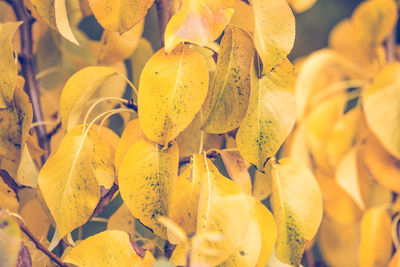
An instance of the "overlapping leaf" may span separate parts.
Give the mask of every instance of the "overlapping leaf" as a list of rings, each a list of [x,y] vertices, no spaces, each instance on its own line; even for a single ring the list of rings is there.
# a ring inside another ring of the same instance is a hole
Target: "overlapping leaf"
[[[143,70],[140,80],[138,100],[139,110],[139,118],[142,129],[147,138],[160,144],[165,145],[187,127],[200,109],[203,103],[207,93],[208,83],[208,70],[204,58],[198,53],[184,45],[180,45],[166,56],[164,49],[160,50],[150,58]]]

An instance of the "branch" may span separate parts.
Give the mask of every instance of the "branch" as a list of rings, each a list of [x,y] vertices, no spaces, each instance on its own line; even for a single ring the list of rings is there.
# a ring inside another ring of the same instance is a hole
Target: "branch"
[[[20,28],[21,44],[21,53],[19,56],[19,60],[21,64],[22,74],[25,80],[25,90],[29,95],[33,110],[33,122],[39,122],[44,120],[40,100],[40,93],[38,84],[35,77],[35,72],[33,58],[34,60],[33,53],[32,26],[34,19],[24,5],[23,0],[6,0],[13,8],[17,20],[22,21],[23,23]],[[50,150],[50,144],[47,135],[45,125],[39,125],[36,129],[38,141],[39,145],[45,150],[49,152]],[[48,153],[42,157],[43,164],[47,159]]]
[[[119,188],[117,184],[113,184],[113,185],[107,193],[102,197],[101,198],[92,215],[91,218],[96,216],[101,213],[104,209],[110,202],[115,193],[116,192],[117,192]]]
[[[60,260],[62,259],[59,258],[54,254],[50,251],[42,244],[40,242],[32,233],[27,227],[21,220],[18,220],[19,226],[22,231],[31,239],[34,244],[35,244],[36,248],[40,250],[52,260],[60,266],[63,267],[67,267],[67,264],[66,264]]]
[[[189,163],[190,163],[191,157],[193,156],[189,156],[185,157],[182,157],[179,161],[179,166]],[[218,157],[219,156],[219,152],[218,152],[214,150],[211,151],[206,154],[207,159],[208,158],[214,158],[214,159]]]
[[[169,20],[172,16],[172,10],[171,1],[169,0],[156,0],[156,5],[158,20],[159,29],[161,44],[162,47],[164,47],[164,33]]]

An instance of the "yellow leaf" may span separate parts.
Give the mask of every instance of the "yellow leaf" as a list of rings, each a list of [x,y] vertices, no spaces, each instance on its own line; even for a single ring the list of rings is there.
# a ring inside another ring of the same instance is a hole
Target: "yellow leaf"
[[[357,166],[357,149],[353,148],[345,155],[339,164],[336,170],[336,180],[339,185],[351,197],[357,204],[361,210],[365,209],[364,201],[361,194]]]
[[[114,181],[115,173],[114,175],[113,159],[111,153],[107,151],[108,145],[104,145],[104,141],[95,128],[90,129],[87,136],[82,135],[82,126],[75,126],[63,139],[59,147],[49,158],[40,171],[38,183],[44,199],[56,223],[56,228],[61,238],[76,228],[84,224],[89,219],[98,203],[100,196],[100,186],[109,189]]]
[[[32,0],[29,2],[31,2],[33,6],[39,14],[41,19],[49,26],[53,29],[56,29],[56,23],[54,5],[55,0]]]
[[[169,53],[179,44],[183,42],[190,42],[198,45],[199,46],[204,46],[218,38],[230,20],[234,11],[234,0],[183,0],[181,8],[168,22],[165,32],[165,51]]]
[[[168,216],[170,204],[178,170],[179,157],[177,144],[173,141],[168,148],[161,149],[159,145],[143,139],[141,139],[133,144],[127,152],[120,166],[118,176],[121,194],[122,198],[134,217],[138,219],[143,224],[152,229],[155,234],[165,239],[167,239],[166,228],[157,221],[157,216]]]
[[[286,139],[284,148],[282,152],[282,157],[288,157],[292,158],[298,162],[301,163],[308,168],[312,170],[312,164],[310,154],[307,143],[307,138],[306,133],[307,135],[306,122],[302,122],[296,126],[296,128],[291,133],[287,139]]]
[[[323,220],[319,231],[318,246],[324,258],[329,265],[333,267],[351,267],[358,266],[358,262],[357,253],[360,240],[360,223],[356,222],[344,224],[339,223],[326,217]]]
[[[22,150],[28,137],[28,133],[33,117],[32,107],[28,96],[22,89],[17,87],[14,92],[14,97],[10,106],[5,109],[0,109],[0,155],[14,162],[18,161],[21,155]]]
[[[363,267],[376,266],[387,266],[390,260],[392,247],[391,226],[391,218],[384,206],[368,209],[364,214],[361,221],[361,237],[358,255],[359,265]]]
[[[192,159],[190,165],[178,177],[173,192],[169,217],[174,222],[180,226],[185,232],[188,237],[196,233],[196,226],[200,194],[204,172],[204,167],[200,164],[204,164],[204,163],[199,155],[195,154]],[[174,244],[181,240],[175,240],[173,235],[168,231],[169,241]]]
[[[7,214],[0,210],[0,261],[2,267],[12,267],[16,266],[17,262],[18,254],[22,245],[21,240],[21,232],[18,223]]]
[[[293,14],[286,0],[271,0],[267,1],[263,0],[251,0],[250,3],[251,4],[254,16],[254,44],[257,51],[260,56],[263,63],[263,67],[266,73],[270,72],[272,68],[282,63],[293,47],[295,35],[295,22]]]
[[[204,255],[199,250],[192,252],[192,257],[194,262],[204,263],[216,265],[227,259],[241,244],[246,234],[251,217],[251,208],[248,203],[246,196],[234,182],[221,175],[212,162],[203,155],[196,154],[193,161],[198,162],[198,171],[201,175],[202,184],[200,192],[197,218],[196,235],[203,235],[209,233],[216,233],[221,235],[222,239],[211,241],[206,241],[204,245],[208,250],[213,250],[217,252],[215,255]]]
[[[3,180],[1,176],[0,177],[0,209],[8,210],[12,212],[18,212],[19,204],[16,194],[13,189],[8,186]]]
[[[328,173],[334,170],[328,158],[327,149],[329,139],[336,121],[342,116],[346,100],[345,95],[339,93],[339,95],[328,98],[317,105],[311,112],[307,118],[306,123],[306,136],[309,149],[317,166]]]
[[[362,118],[361,116],[362,114],[360,108],[357,107],[349,111],[340,118],[338,120],[333,127],[327,145],[327,155],[332,166],[337,166],[340,161],[342,160],[345,155],[352,147],[356,140],[359,129],[359,122]]]
[[[135,235],[135,220],[127,206],[123,203],[117,210],[113,215],[111,215],[108,221],[107,226],[107,230],[119,230],[127,232],[130,236],[134,237]]]
[[[24,204],[20,211],[20,214],[24,221],[26,225],[36,238],[38,238],[42,242],[47,240],[47,236],[50,226],[51,221],[48,214],[44,211],[38,198],[34,198]],[[30,239],[24,235],[26,240]]]
[[[242,191],[248,195],[252,195],[252,187],[250,174],[249,174],[247,165],[243,158],[238,151],[227,151],[221,150],[219,152],[222,158],[225,167],[228,173],[230,178],[237,184],[238,184]]]
[[[261,238],[261,249],[256,267],[264,267],[268,261],[269,257],[270,257],[274,247],[277,237],[277,229],[274,217],[271,213],[262,203],[255,199],[254,200],[255,205],[254,207],[255,215],[257,219],[259,225]]]
[[[262,201],[268,197],[272,192],[272,187],[271,183],[272,179],[271,174],[271,169],[272,165],[267,162],[267,163],[264,170],[265,173],[259,172],[261,171],[256,171],[254,175],[253,189],[253,193],[254,197],[260,201]]]
[[[140,76],[144,67],[146,63],[151,57],[154,53],[151,43],[146,39],[142,38],[139,41],[137,46],[130,59],[131,59],[132,69],[132,79],[133,83],[137,88],[139,85]]]
[[[400,266],[400,258],[399,254],[400,256],[398,249],[392,257],[388,266],[389,267],[396,267]]]
[[[354,26],[354,34],[360,45],[367,47],[370,47],[381,43],[391,32],[397,21],[397,6],[395,0],[368,0],[360,4],[352,14],[352,22]]]
[[[64,262],[73,264],[79,266],[96,266],[100,267],[113,266],[127,266],[150,267],[156,262],[150,252],[146,251],[145,257],[141,258],[134,249],[131,243],[129,235],[125,232],[116,230],[108,230],[89,237],[78,244],[74,247],[68,249],[64,252],[63,259]]]
[[[249,100],[251,87],[250,74],[251,65],[254,53],[253,48],[253,44],[250,36],[244,31],[239,28],[233,27],[228,27],[221,41],[221,46],[219,51],[217,67],[214,75],[214,79],[210,90],[204,104],[204,119],[203,128],[206,132],[215,133],[223,133],[231,131],[238,127],[245,115]]]
[[[255,75],[254,70],[253,71],[251,80],[252,84],[249,106],[247,113],[238,131],[236,139],[237,146],[244,159],[253,164],[261,171],[267,159],[275,155],[281,145],[289,134],[293,127],[296,118],[295,109],[294,96],[290,91],[293,87],[294,77],[293,68],[289,61],[287,60],[259,80]]]
[[[316,234],[322,218],[322,198],[319,186],[312,173],[305,167],[289,158],[279,160],[279,164],[274,164],[272,171],[273,204],[274,216],[276,220],[278,229],[278,239],[276,245],[276,252],[277,256],[282,262],[295,265],[299,264],[304,250],[304,241],[312,239]]]
[[[129,30],[134,26],[144,19],[146,15],[148,10],[153,4],[154,0],[121,0],[89,0],[89,5],[94,15],[101,26],[106,29],[110,31],[116,32],[123,33]]]
[[[140,119],[137,119],[130,121],[126,126],[122,134],[116,150],[115,157],[115,166],[118,171],[120,169],[119,168],[126,154],[132,145],[136,142],[144,137],[144,135],[140,127],[139,120]]]
[[[345,224],[349,224],[358,221],[362,213],[360,209],[353,199],[337,184],[334,178],[334,174],[327,174],[322,170],[317,168],[315,171],[316,178],[321,189],[323,198],[323,204],[325,216],[339,223]]]
[[[31,155],[27,144],[24,144],[24,147],[23,147],[21,156],[16,175],[16,181],[21,185],[28,186],[33,188],[37,188],[39,170]]]
[[[235,11],[229,23],[231,25],[241,28],[249,33],[253,33],[254,29],[254,16],[253,11],[250,5],[241,0],[235,0]]]
[[[116,70],[110,67],[100,66],[92,66],[82,69],[69,78],[63,89],[60,100],[60,110],[62,122],[64,130],[68,131],[78,124],[82,110],[87,102],[94,93],[107,78],[118,73]]]
[[[179,153],[180,157],[184,157],[194,155],[192,154],[198,153],[200,145],[201,139],[201,110],[195,117],[188,127],[184,130],[177,136],[176,141],[179,146]],[[204,151],[207,151],[211,149],[216,149],[221,148],[224,140],[224,135],[210,134],[204,132],[203,147]]]
[[[400,180],[397,178],[400,177],[400,161],[392,156],[386,151],[375,137],[371,135],[366,140],[365,144],[361,148],[361,154],[363,158],[368,169],[376,181],[386,188],[396,192],[400,194]]]
[[[0,110],[8,107],[13,98],[15,88],[17,83],[17,79],[18,73],[16,61],[13,52],[12,39],[15,32],[21,24],[23,22],[9,22],[5,23],[0,23],[0,47],[2,48],[0,51],[0,67],[2,70],[0,73]]]
[[[316,2],[318,0],[288,0],[288,2],[294,10],[295,12],[300,13],[305,11],[312,7]]]
[[[386,150],[398,159],[400,159],[400,138],[399,134],[400,128],[400,103],[400,63],[394,63],[386,66],[374,79],[371,85],[363,90],[362,100],[363,108],[367,123],[371,130],[379,140]]]
[[[127,31],[122,34],[117,33],[119,32],[104,31],[102,36],[100,52],[98,57],[99,63],[110,64],[115,63],[130,57],[138,45],[141,36],[144,28],[144,21],[141,21],[131,29]]]
[[[140,125],[147,138],[160,144],[165,145],[187,127],[200,109],[203,103],[207,93],[208,83],[208,72],[205,60],[200,54],[184,45],[180,45],[167,55],[165,54],[164,49],[160,50],[150,58],[143,70],[140,80],[138,99]]]
[[[66,6],[66,1],[68,0],[54,0],[54,6],[55,18],[56,26],[61,35],[67,39],[68,40],[77,45],[79,45],[79,44],[73,32],[72,31],[68,17],[67,7]]]

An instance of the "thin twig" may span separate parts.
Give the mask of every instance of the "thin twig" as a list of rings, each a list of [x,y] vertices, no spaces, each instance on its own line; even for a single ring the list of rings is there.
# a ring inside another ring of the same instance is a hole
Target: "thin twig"
[[[34,244],[35,244],[36,248],[40,250],[52,260],[60,266],[63,267],[67,267],[67,264],[66,264],[58,257],[50,251],[42,244],[40,242],[32,233],[27,227],[21,220],[18,220],[19,226],[22,231],[31,239]]]
[[[23,23],[20,28],[21,44],[21,52],[19,56],[19,60],[21,64],[22,74],[25,80],[25,90],[29,95],[33,110],[33,122],[39,122],[44,120],[40,100],[40,93],[38,84],[35,75],[33,50],[32,25],[35,20],[26,8],[25,8],[23,0],[8,0],[7,2],[12,6],[17,20],[22,21]],[[50,144],[47,138],[46,128],[45,125],[41,125],[36,128],[37,136],[39,145],[46,151],[50,152]],[[48,154],[47,153],[41,157],[43,163],[47,160]]]
[[[92,215],[91,218],[96,216],[101,213],[104,209],[110,202],[115,193],[116,192],[117,192],[119,188],[117,184],[113,184],[113,185],[107,193],[101,198]]]
[[[304,253],[305,259],[308,267],[315,267],[315,262],[313,252],[311,249],[306,249]]]
[[[52,136],[56,134],[61,127],[61,122],[62,121],[58,122],[56,126],[49,132],[47,133],[47,137],[49,140],[53,137]]]
[[[186,157],[182,157],[179,161],[179,166],[189,163],[190,163],[191,157],[192,156],[188,156]],[[206,154],[207,158],[217,158],[219,156],[219,152],[218,152],[214,150],[213,150],[211,151],[210,151]]]
[[[156,5],[158,21],[159,29],[160,36],[161,46],[164,47],[164,35],[166,27],[168,23],[168,22],[172,16],[172,9],[171,2],[173,1],[167,0],[156,0]]]

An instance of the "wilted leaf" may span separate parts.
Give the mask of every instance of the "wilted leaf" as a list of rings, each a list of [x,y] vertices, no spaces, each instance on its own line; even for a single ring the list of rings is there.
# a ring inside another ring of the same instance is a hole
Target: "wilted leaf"
[[[165,54],[164,49],[159,50],[156,54],[152,56],[145,66],[142,73],[140,80],[138,100],[140,124],[145,135],[151,140],[159,143],[165,145],[187,127],[200,109],[203,103],[207,93],[208,83],[208,70],[204,58],[198,53],[184,45],[180,45],[167,55]]]
[[[204,120],[203,127],[206,132],[215,133],[224,133],[233,130],[239,126],[246,113],[251,89],[250,73],[251,65],[254,53],[252,48],[253,44],[250,36],[244,31],[239,28],[233,27],[229,27],[226,31],[222,39],[218,57],[217,67],[215,72],[212,87],[204,104],[203,112]]]
[[[133,144],[127,152],[120,166],[118,178],[122,198],[134,217],[138,219],[143,224],[152,229],[155,234],[167,240],[166,228],[157,221],[157,216],[168,216],[170,204],[178,170],[179,157],[177,144],[173,141],[168,148],[163,149],[156,143],[141,139]]]
[[[295,23],[293,14],[286,0],[271,0],[267,1],[263,0],[251,0],[250,3],[251,4],[254,16],[254,44],[257,51],[260,56],[263,63],[263,67],[266,73],[270,72],[274,67],[282,63],[293,47],[295,35]]]
[[[273,204],[274,216],[276,220],[278,229],[278,239],[276,245],[276,252],[277,256],[282,262],[295,265],[299,264],[304,250],[304,241],[312,239],[316,234],[322,219],[322,197],[318,184],[313,175],[307,168],[289,158],[285,158],[280,160],[278,164],[274,164],[272,171]]]
[[[21,232],[18,223],[8,215],[2,211],[0,213],[0,258],[1,266],[8,267],[12,267],[16,266],[18,256],[21,246]]]
[[[40,16],[47,25],[54,29],[56,29],[56,23],[54,5],[55,0],[30,0],[30,1],[35,9],[36,9]]]
[[[74,247],[66,250],[63,256],[63,262],[70,263],[79,266],[94,266],[103,267],[110,266],[141,266],[146,267],[151,266],[155,263],[155,259],[150,252],[146,251],[144,258],[141,258],[136,252],[133,247],[129,236],[126,232],[115,230],[108,230],[87,238]]]
[[[98,133],[96,128],[89,130],[88,136],[84,137],[81,126],[75,126],[63,139],[59,147],[49,158],[40,171],[39,176],[39,186],[45,201],[56,223],[56,228],[60,236],[63,237],[77,227],[81,226],[89,219],[98,203],[100,196],[100,186],[109,189],[114,181],[114,175],[113,159],[108,144],[104,145],[104,140]]]
[[[268,158],[274,156],[292,129],[296,118],[295,109],[294,97],[290,90],[293,88],[293,68],[289,61],[285,61],[259,80],[253,71],[251,80],[252,84],[249,106],[246,116],[241,124],[236,138],[237,146],[244,159],[255,165],[260,171]]]
[[[400,120],[398,119],[400,116],[400,63],[392,63],[394,64],[387,65],[375,78],[372,84],[363,91],[362,100],[363,108],[368,126],[382,144],[386,150],[398,159],[400,159]]]
[[[12,39],[15,32],[21,24],[23,22],[8,22],[6,23],[0,23],[0,47],[2,48],[0,51],[0,108],[3,109],[8,107],[10,103],[13,98],[14,92],[16,86],[18,73],[16,61],[13,52]]]
[[[165,52],[170,53],[179,43],[186,42],[190,42],[200,46],[204,46],[218,38],[231,18],[234,11],[234,0],[183,0],[181,8],[168,22],[165,32]]]
[[[34,198],[24,204],[20,211],[20,214],[29,230],[33,233],[33,235],[37,238],[42,242],[47,240],[47,236],[50,226],[51,222],[49,216],[42,207],[40,202],[38,198]],[[25,237],[26,240],[29,240],[29,237]]]
[[[127,31],[144,19],[146,15],[148,10],[152,5],[155,0],[121,0],[89,0],[89,5],[93,12],[97,20],[102,27],[110,31],[116,32],[123,33]]]
[[[364,214],[361,221],[361,238],[358,253],[359,264],[366,267],[373,266],[387,266],[390,260],[392,247],[391,226],[391,218],[384,206],[368,209]]]

